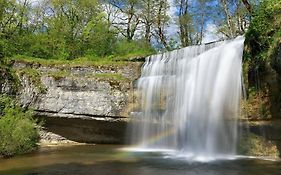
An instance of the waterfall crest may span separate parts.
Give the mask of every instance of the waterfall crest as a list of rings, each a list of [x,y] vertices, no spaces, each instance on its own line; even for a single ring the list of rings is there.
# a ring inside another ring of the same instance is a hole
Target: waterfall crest
[[[193,46],[158,55],[154,55],[147,58],[142,68],[141,78],[137,81],[137,86],[140,98],[139,113],[134,117],[131,134],[131,141],[137,148],[144,149],[165,149],[174,150],[183,155],[187,155],[191,157],[203,157],[213,159],[236,154],[237,126],[237,121],[240,111],[242,60],[244,37],[238,37],[235,39],[207,45]]]

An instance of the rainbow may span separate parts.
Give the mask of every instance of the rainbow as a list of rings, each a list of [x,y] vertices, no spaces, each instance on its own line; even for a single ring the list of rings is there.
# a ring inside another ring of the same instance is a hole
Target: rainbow
[[[166,138],[174,135],[175,133],[175,129],[173,128],[169,130],[166,130],[163,132],[156,135],[154,135],[148,138],[145,142],[141,142],[130,146],[131,147],[123,148],[120,150],[131,151],[139,151],[143,152],[144,151],[148,151],[153,150],[151,149],[146,149],[147,146],[152,145],[157,142]],[[156,150],[162,151],[167,150],[169,149],[157,149],[157,148],[155,150],[153,149],[154,152]],[[144,146],[145,144],[145,148]]]

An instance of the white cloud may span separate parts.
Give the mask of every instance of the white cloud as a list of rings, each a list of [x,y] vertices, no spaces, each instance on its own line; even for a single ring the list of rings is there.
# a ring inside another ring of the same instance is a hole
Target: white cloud
[[[176,16],[176,14],[175,14],[176,12],[176,8],[174,4],[174,0],[168,0],[169,6],[169,8],[168,15],[172,17]]]
[[[223,38],[223,35],[218,33],[218,28],[215,24],[211,23],[209,23],[206,25],[206,29],[203,39],[203,41],[201,42],[205,43],[214,42],[212,41],[217,41]]]

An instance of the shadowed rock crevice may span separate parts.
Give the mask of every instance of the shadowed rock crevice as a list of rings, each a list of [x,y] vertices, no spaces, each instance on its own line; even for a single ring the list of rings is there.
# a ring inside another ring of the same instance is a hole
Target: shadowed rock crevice
[[[113,144],[121,144],[125,143],[127,121],[123,119],[117,119],[101,117],[93,119],[72,118],[60,117],[56,117],[38,116],[39,120],[44,120],[44,126],[46,131],[54,133],[63,137],[69,140],[82,143],[92,143]]]

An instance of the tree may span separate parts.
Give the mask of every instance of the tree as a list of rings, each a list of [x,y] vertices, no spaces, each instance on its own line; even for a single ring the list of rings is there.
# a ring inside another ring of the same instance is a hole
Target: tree
[[[4,57],[4,52],[3,54],[4,50],[3,51],[4,44],[2,30],[0,30],[0,65],[3,60],[2,58]],[[5,1],[4,0],[0,0],[0,21],[2,24],[2,20],[4,15],[4,5]]]
[[[153,25],[155,24],[156,20],[155,15],[157,11],[156,7],[157,5],[157,4],[156,0],[141,0],[141,11],[140,18],[141,16],[141,21],[144,26],[145,31],[144,36],[146,42],[150,44],[151,43],[151,39],[153,35]]]
[[[198,11],[197,9],[195,13],[194,13],[196,16],[195,20],[197,25],[196,26],[197,30],[196,34],[197,33],[193,43],[198,44],[202,44],[203,37],[204,35],[204,31],[206,23],[206,15],[209,14],[209,18],[211,18],[210,14],[211,14],[208,9],[210,9],[213,7],[208,7],[207,3],[212,3],[212,0],[197,0],[197,5],[199,9]]]
[[[193,29],[192,22],[192,17],[189,12],[188,9],[189,7],[188,0],[177,0],[176,3],[177,8],[179,9],[178,20],[179,30],[179,34],[181,42],[181,45],[184,47],[189,46],[192,42],[191,34]]]
[[[209,19],[209,22],[212,18],[211,14],[213,13],[208,10],[213,8],[208,8],[208,4],[213,4],[212,0],[176,0],[175,2],[176,8],[180,10],[179,11],[177,15],[178,16],[179,34],[181,42],[181,45],[184,47],[191,45],[201,44],[203,39],[206,23]]]
[[[261,88],[260,80],[263,76],[267,74],[269,64],[281,76],[280,52],[281,44],[281,12],[281,1],[277,0],[264,0],[253,13],[253,17],[249,28],[246,33],[245,46],[245,53],[244,60],[248,65],[248,79],[249,87]]]
[[[252,14],[252,7],[248,0],[242,0],[242,4],[243,3],[245,7],[248,11],[250,14],[251,16]]]
[[[46,22],[47,35],[50,36],[50,45],[56,53],[52,54],[63,58],[71,59],[79,57],[88,54],[100,56],[104,56],[106,54],[110,54],[113,40],[114,40],[114,36],[109,27],[107,21],[104,20],[104,15],[101,10],[100,4],[96,1],[88,0],[79,1],[73,0],[51,0],[49,4],[49,8],[47,10],[48,15],[45,20]]]
[[[247,10],[243,4],[241,0],[220,0],[220,7],[223,13],[221,15],[224,17],[218,21],[220,27],[218,31],[224,34],[227,38],[233,38],[239,35],[240,35],[244,34],[249,25],[250,19],[250,15]],[[252,11],[249,9],[248,9],[248,10]]]
[[[106,2],[102,2],[101,5],[102,11],[106,12],[105,13],[104,18],[107,22],[108,28],[109,29],[113,28],[113,22],[114,24],[117,19],[119,14],[119,12],[118,8],[117,8],[109,3],[108,1],[104,1]]]
[[[170,47],[167,41],[167,38],[165,34],[165,29],[167,25],[169,20],[169,16],[167,14],[167,10],[169,9],[169,5],[167,1],[168,0],[161,0],[157,3],[156,10],[157,10],[156,15],[155,29],[154,28],[156,37],[160,43],[164,46],[166,50],[170,50]]]
[[[109,2],[112,6],[116,7],[119,10],[118,21],[113,23],[114,26],[117,30],[122,35],[129,41],[133,40],[140,23],[140,11],[139,13],[140,4],[138,0],[110,0]]]
[[[27,20],[28,15],[26,14],[27,10],[27,2],[29,1],[24,1],[23,4],[14,0],[1,0],[1,18],[0,25],[1,45],[2,55],[7,56],[11,55],[13,53],[17,53],[21,50],[20,48],[21,44],[21,40],[18,39],[22,37],[23,35],[24,37],[23,31],[25,30],[24,26],[25,27],[28,25]]]
[[[232,38],[235,36],[236,30],[235,26],[234,25],[234,21],[231,14],[230,15],[229,6],[227,0],[221,0],[221,3],[223,10],[226,20],[226,27],[229,29],[225,31],[228,31],[224,33],[227,37]]]

